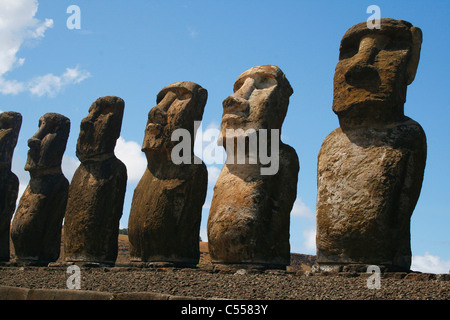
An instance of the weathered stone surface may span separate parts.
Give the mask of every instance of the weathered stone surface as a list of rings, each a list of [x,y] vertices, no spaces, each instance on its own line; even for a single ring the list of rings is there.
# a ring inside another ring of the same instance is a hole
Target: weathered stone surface
[[[146,262],[169,262],[178,265],[196,265],[199,260],[199,237],[202,206],[205,200],[207,188],[207,172],[206,165],[193,154],[193,147],[195,130],[194,121],[201,121],[207,98],[207,91],[197,84],[190,82],[178,82],[167,86],[161,90],[157,97],[157,105],[150,110],[142,150],[146,155],[148,162],[147,169],[134,191],[128,227],[131,260]],[[189,161],[180,164],[172,158],[172,151],[177,142],[171,140],[172,133],[178,129],[186,129],[191,139],[190,144],[185,152],[190,152]]]
[[[293,148],[280,141],[280,130],[288,108],[289,98],[293,91],[283,72],[277,66],[267,65],[251,68],[240,75],[234,86],[234,93],[223,101],[223,115],[221,125],[222,139],[218,140],[226,149],[228,156],[225,164],[216,183],[208,220],[208,244],[212,262],[218,264],[259,265],[274,268],[283,268],[290,263],[290,249],[289,236],[290,214],[296,195],[299,164],[297,154]],[[252,131],[257,133],[258,143],[264,143],[269,153],[273,145],[278,144],[279,148],[272,153],[273,159],[279,161],[279,167],[269,174],[262,174],[261,168],[268,167],[261,162],[261,149],[250,151],[250,143]],[[239,151],[238,141],[245,136],[245,163],[238,161],[244,150]],[[261,129],[268,129],[266,142],[261,135]],[[272,130],[278,134],[272,138]],[[234,149],[234,155],[229,151]]]
[[[421,30],[402,20],[381,19],[381,30],[367,28],[366,23],[359,24],[349,29],[342,39],[339,60],[335,71],[333,111],[339,116],[340,127],[332,132],[324,141],[318,156],[317,241],[318,264],[323,270],[333,265],[364,264],[390,266],[390,270],[402,270],[409,269],[411,262],[410,235],[410,220],[421,190],[427,150],[425,133],[419,124],[404,115],[403,110],[407,87],[414,79],[419,59],[422,37]]]
[[[14,112],[4,112],[0,114],[0,261],[9,261],[10,255],[10,223],[16,207],[16,201],[18,196],[19,182],[18,178],[11,170],[11,166],[13,154],[17,141],[22,122],[22,117],[20,113]]]
[[[76,153],[81,162],[72,179],[70,186],[64,225],[64,246],[65,260],[71,262],[88,262],[111,265],[115,263],[118,251],[118,242],[119,222],[123,212],[123,206],[126,189],[127,171],[125,166],[114,154],[115,144],[120,135],[124,108],[124,102],[120,97],[108,96],[97,99],[90,107],[88,116],[81,121]]]
[[[56,113],[48,113],[39,118],[39,129],[33,137],[28,140],[29,151],[25,170],[29,171],[31,179],[19,202],[11,227],[11,236],[17,260],[27,262],[47,264],[58,259],[60,251],[61,231],[67,199],[69,183],[61,171],[61,163],[70,130],[70,120],[64,116]]]

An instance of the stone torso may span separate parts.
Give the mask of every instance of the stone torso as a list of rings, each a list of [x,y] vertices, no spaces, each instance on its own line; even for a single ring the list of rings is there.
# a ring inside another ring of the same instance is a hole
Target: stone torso
[[[9,244],[10,240],[10,222],[15,210],[17,197],[18,197],[19,181],[16,175],[8,169],[0,169],[0,194],[2,195],[0,198],[0,261],[8,261],[10,256]]]
[[[11,237],[14,243],[15,252],[17,257],[22,260],[32,260],[46,262],[55,261],[59,258],[62,223],[66,206],[69,183],[62,173],[52,175],[44,175],[37,178],[31,178],[30,182],[20,200],[11,228]]]
[[[299,168],[297,155],[291,147],[282,144],[280,150],[280,168],[277,174],[264,176],[259,175],[260,166],[256,165],[224,165],[215,187],[208,222],[208,240],[212,262],[238,264],[243,263],[279,266],[288,265],[290,260],[289,230],[290,212],[296,197],[297,179]]]
[[[205,164],[199,165],[187,165],[184,169],[184,177],[177,177],[163,178],[158,174],[154,174],[147,168],[134,193],[132,207],[130,214],[129,227],[130,251],[131,259],[135,261],[150,261],[197,264],[199,259],[199,232],[202,207],[206,196],[207,180],[207,172]]]
[[[317,245],[319,262],[370,263],[379,263],[391,265],[407,265],[410,254],[409,235],[410,218],[420,192],[426,155],[426,145],[425,134],[418,123],[406,117],[404,121],[384,128],[365,128],[348,130],[336,129],[325,139],[318,157],[318,184],[317,217],[318,230]]]
[[[119,221],[122,215],[123,206],[127,177],[126,168],[124,164],[114,156],[104,161],[87,161],[80,164],[73,177],[69,191],[69,196],[65,221],[65,247],[66,259],[85,261],[93,261],[109,263],[114,263],[117,255]]]

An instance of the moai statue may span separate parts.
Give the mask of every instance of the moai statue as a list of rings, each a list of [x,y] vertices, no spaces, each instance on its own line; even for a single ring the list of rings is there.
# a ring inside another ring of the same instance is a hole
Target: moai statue
[[[227,159],[215,186],[207,226],[209,251],[213,264],[222,264],[255,265],[259,267],[283,269],[290,264],[290,248],[289,237],[290,213],[297,194],[297,183],[299,168],[299,160],[294,149],[280,141],[281,127],[287,112],[290,97],[293,91],[283,72],[277,66],[266,65],[251,68],[240,75],[234,85],[234,93],[224,100],[219,145],[223,145],[227,154]],[[270,158],[266,159],[269,152]]]
[[[19,181],[16,175],[11,170],[11,168],[13,153],[17,143],[18,137],[22,122],[22,117],[20,113],[14,112],[4,112],[0,114],[0,200],[0,262],[10,261],[10,223],[16,207],[16,203],[18,195]]]
[[[339,61],[335,70],[333,110],[339,118],[340,127],[329,134],[324,141],[318,156],[317,234],[316,239],[319,270],[342,270],[343,266],[353,264],[364,266],[379,265],[388,270],[408,270],[411,263],[410,232],[410,219],[420,194],[426,159],[426,137],[421,125],[404,115],[407,86],[414,80],[419,60],[422,37],[421,30],[402,20],[381,19],[381,29],[368,29],[366,23],[357,24],[348,30],[341,41]]]
[[[194,266],[198,264],[200,255],[199,248],[199,237],[202,207],[206,198],[207,186],[207,172],[206,165],[193,154],[194,137],[198,127],[194,124],[202,120],[204,109],[207,99],[207,91],[198,84],[191,82],[177,82],[164,87],[157,96],[157,105],[150,110],[143,143],[142,150],[146,155],[148,163],[146,170],[136,188],[133,197],[128,226],[131,260],[135,263],[161,263],[179,266]],[[175,147],[182,142],[187,143],[187,147],[183,151],[183,162],[178,158],[180,153],[175,151]],[[177,142],[179,137],[176,133],[181,131],[186,133],[181,142]]]
[[[28,140],[29,151],[25,168],[30,174],[30,181],[19,202],[11,227],[11,237],[14,247],[17,261],[25,263],[40,264],[44,265],[57,260],[60,254],[61,236],[62,225],[67,199],[69,184],[61,169],[61,164],[70,130],[70,120],[64,116],[56,113],[46,113],[39,120],[39,129],[33,137]]]
[[[64,223],[64,253],[66,262],[95,263],[105,265],[114,265],[118,254],[118,236],[120,219],[123,213],[123,208],[127,179],[127,172],[126,167],[114,154],[116,142],[120,135],[124,110],[124,102],[120,97],[106,96],[98,99],[91,105],[88,116],[81,121],[79,136],[76,149],[76,154],[81,163],[74,174],[69,190],[69,195]]]

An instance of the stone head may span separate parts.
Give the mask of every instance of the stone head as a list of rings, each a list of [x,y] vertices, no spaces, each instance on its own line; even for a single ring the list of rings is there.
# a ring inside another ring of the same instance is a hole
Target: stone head
[[[278,66],[270,65],[264,65],[251,68],[241,74],[236,81],[234,85],[234,93],[228,97],[223,102],[223,114],[221,124],[221,133],[223,145],[226,145],[226,129],[241,129],[245,132],[249,129],[259,130],[260,129],[276,129],[280,130],[283,122],[286,115],[290,97],[294,91],[285,75]]]
[[[346,32],[341,41],[339,59],[336,68],[334,79],[334,89],[333,110],[338,116],[340,121],[351,119],[353,124],[363,123],[367,121],[378,121],[383,123],[397,120],[403,117],[403,106],[406,99],[406,88],[414,80],[419,61],[422,38],[422,33],[420,29],[403,20],[381,19],[381,29],[369,29],[366,22],[355,25]]]
[[[35,172],[43,169],[56,168],[60,168],[63,155],[65,151],[70,129],[70,120],[66,117],[60,114],[54,113],[46,113],[39,120],[39,128],[35,135],[28,140],[28,144],[29,148],[27,161],[24,169],[31,172]]]
[[[18,137],[22,122],[22,117],[20,113],[14,112],[4,112],[0,114],[0,167],[5,165],[10,168],[12,160],[14,149],[17,143]]]
[[[156,106],[153,107],[148,114],[148,119],[142,149],[142,151],[147,153],[153,151],[166,149],[170,151],[177,142],[171,141],[172,133],[177,129],[187,129],[191,135],[192,145],[194,142],[195,129],[194,121],[201,121],[203,116],[204,109],[207,99],[207,90],[195,83],[185,81],[171,84],[163,88],[157,95]]]
[[[91,106],[89,110],[89,114],[81,121],[80,128],[80,132],[76,149],[76,154],[80,161],[94,159],[100,156],[114,153],[116,142],[120,135],[122,123],[125,104],[122,98],[111,96],[106,96],[97,99]]]

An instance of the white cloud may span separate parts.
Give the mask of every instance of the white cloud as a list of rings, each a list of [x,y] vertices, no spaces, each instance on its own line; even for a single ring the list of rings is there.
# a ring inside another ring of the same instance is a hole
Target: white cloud
[[[44,22],[39,24],[33,32],[32,34],[33,38],[39,39],[44,37],[44,32],[45,34],[46,29],[54,27],[53,26],[53,20],[51,19],[46,18]]]
[[[80,70],[78,66],[74,68],[66,68],[66,72],[60,76],[56,76],[50,73],[43,76],[37,77],[30,81],[28,85],[28,89],[32,95],[36,95],[40,97],[46,95],[53,97],[68,85],[80,83],[82,81],[91,76],[89,72],[85,70]]]
[[[207,125],[206,130],[203,130],[203,122],[199,127],[195,138],[194,149],[194,153],[203,160],[206,165],[217,164],[223,165],[226,160],[226,154],[225,149],[221,146],[217,146],[217,140],[220,133],[219,126],[216,122],[212,122]]]
[[[298,195],[294,203],[291,213],[292,216],[305,218],[314,219],[315,217],[315,213],[303,202],[299,196]]]
[[[70,183],[75,172],[79,166],[81,162],[77,159],[73,157],[65,155],[63,155],[62,164],[61,166],[62,168],[63,173]]]
[[[18,58],[17,54],[23,42],[29,39],[41,39],[44,35],[46,30],[53,26],[53,19],[46,19],[42,22],[34,17],[38,8],[38,2],[35,0],[2,0],[0,3],[0,27],[2,31],[0,34],[0,77],[15,67],[23,64],[24,58]]]
[[[303,239],[304,237],[303,247],[309,252],[315,252],[316,248],[316,229],[314,228],[310,228],[302,231]]]
[[[202,240],[202,242],[206,242],[208,241],[207,232],[207,228],[204,227],[200,229],[200,236]]]
[[[115,151],[116,156],[125,164],[127,168],[128,182],[139,182],[139,181],[144,173],[147,165],[147,160],[144,154],[141,150],[141,146],[137,142],[133,141],[126,141],[123,137],[119,137],[116,144]]]
[[[2,30],[0,34],[0,77],[15,67],[24,64],[24,58],[18,58],[17,54],[23,42],[29,39],[40,39],[44,36],[46,29],[53,27],[53,19],[47,19],[43,22],[34,17],[38,8],[38,2],[35,0],[2,0],[0,3],[0,26]]]
[[[0,93],[6,95],[10,94],[15,95],[25,90],[25,86],[24,83],[16,81],[17,80],[7,80],[3,79],[0,75]]]
[[[2,0],[0,3],[0,29],[2,30],[0,34],[0,93],[7,95],[9,94],[14,95],[27,91],[34,95],[41,96],[46,95],[53,97],[65,87],[72,84],[77,84],[90,76],[89,72],[76,68],[67,68],[65,73],[60,76],[56,76],[50,73],[43,76],[38,76],[29,81],[22,82],[5,78],[6,74],[15,68],[24,65],[25,61],[24,57],[18,57],[19,50],[26,41],[42,39],[48,29],[53,27],[53,20],[47,18],[43,21],[36,19],[35,15],[38,9],[38,0]]]
[[[412,256],[412,261],[411,270],[416,271],[427,273],[435,273],[437,274],[442,273],[446,273],[450,272],[450,260],[446,261],[441,261],[440,257],[432,255],[426,251],[424,256]]]
[[[207,167],[208,173],[208,186],[212,188],[214,187],[220,174],[221,171],[222,170],[214,166],[209,166]]]

